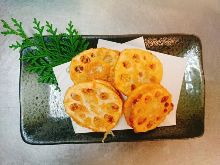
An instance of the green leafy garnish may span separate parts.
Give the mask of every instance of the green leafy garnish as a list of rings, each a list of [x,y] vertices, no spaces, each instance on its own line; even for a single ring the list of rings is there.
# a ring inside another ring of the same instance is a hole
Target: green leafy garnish
[[[22,42],[15,41],[17,42],[8,46],[14,50],[19,49],[22,51],[23,49],[31,47],[31,51],[27,51],[20,59],[27,64],[26,69],[29,73],[30,72],[38,74],[38,82],[44,83],[55,84],[58,88],[58,84],[52,68],[56,66],[70,61],[74,56],[87,49],[88,45],[89,45],[88,41],[78,34],[77,30],[73,27],[72,21],[69,22],[66,29],[66,33],[62,33],[58,34],[57,29],[52,24],[47,21],[45,26],[42,26],[40,22],[35,17],[33,22],[34,26],[33,27],[36,32],[34,33],[32,37],[28,37],[23,28],[22,23],[13,18],[12,19],[13,27],[8,24],[5,20],[1,20],[5,31],[0,32],[5,36],[10,35],[14,35],[19,36],[22,40]],[[44,36],[45,29],[49,36]]]

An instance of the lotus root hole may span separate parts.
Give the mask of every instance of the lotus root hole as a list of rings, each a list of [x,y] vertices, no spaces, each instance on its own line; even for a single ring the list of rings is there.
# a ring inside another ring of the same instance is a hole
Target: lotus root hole
[[[139,77],[143,77],[143,73],[141,72],[138,73]]]
[[[173,109],[174,105],[172,102],[170,105]]]
[[[114,120],[113,116],[106,114],[105,113],[104,118],[107,122],[112,123],[114,122]]]
[[[108,99],[108,94],[104,92],[100,93],[100,97],[103,101],[104,100]]]
[[[93,58],[95,57],[95,54],[93,53],[92,52],[90,56]]]
[[[74,93],[71,93],[71,97],[73,100],[80,101],[80,96]]]
[[[121,64],[123,64],[123,67],[128,68],[130,67],[130,63],[127,61],[125,61]]]
[[[163,98],[162,96],[161,103],[166,102],[169,98],[169,96],[164,96]]]
[[[151,100],[151,96],[145,96],[144,99],[145,102],[147,102]]]
[[[169,105],[169,103],[167,102],[163,105],[166,107],[170,106]]]
[[[89,88],[86,88],[82,89],[82,92],[86,94],[88,94],[94,92],[94,90]]]
[[[142,95],[140,93],[133,101],[132,103],[135,104],[142,98]]]
[[[155,70],[156,65],[155,64],[151,64],[150,63],[149,68],[153,70],[154,68]]]
[[[135,84],[132,84],[131,87],[131,91],[132,91],[136,88]]]
[[[138,54],[134,54],[132,58],[133,58],[137,63],[139,59],[139,55]]]
[[[117,110],[119,109],[119,106],[117,104],[113,103],[112,105],[112,109]]]
[[[85,64],[90,62],[90,58],[86,56],[81,56],[80,58],[81,62]]]
[[[76,72],[81,73],[82,73],[84,68],[82,67],[84,66],[76,66],[75,69]]]
[[[147,128],[150,128],[153,124],[151,121],[147,124]]]
[[[76,103],[74,103],[70,105],[70,109],[73,111],[74,111],[80,108],[80,106]]]
[[[147,119],[148,118],[139,118],[138,121],[138,125],[140,125],[144,123]]]

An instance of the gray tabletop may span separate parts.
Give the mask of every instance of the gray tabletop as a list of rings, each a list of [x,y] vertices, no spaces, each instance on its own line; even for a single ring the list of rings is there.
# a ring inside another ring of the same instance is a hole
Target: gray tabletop
[[[9,20],[12,16],[22,21],[30,36],[33,32],[30,25],[35,17],[43,21],[49,20],[63,32],[68,21],[72,20],[74,24],[82,34],[135,34],[140,33],[151,34],[180,33],[195,34],[201,38],[203,49],[203,60],[206,83],[205,116],[205,132],[203,136],[199,138],[180,140],[173,140],[153,141],[122,143],[96,144],[69,144],[63,145],[41,146],[28,145],[22,141],[20,134],[20,129],[19,125],[20,119],[18,90],[19,74],[19,52],[8,49],[8,45],[17,40],[17,37],[4,37],[0,34],[0,164],[88,164],[150,164],[218,164],[220,161],[220,138],[219,134],[220,130],[219,123],[220,125],[220,78],[219,74],[220,58],[220,0],[212,0],[208,1],[204,0],[196,1],[187,0],[183,1],[163,1],[155,0],[145,1],[141,0],[133,1],[125,0],[119,1],[115,0],[107,1],[96,0],[70,1],[62,2],[59,0],[48,1],[40,0],[36,1],[18,0],[0,0],[0,19]]]

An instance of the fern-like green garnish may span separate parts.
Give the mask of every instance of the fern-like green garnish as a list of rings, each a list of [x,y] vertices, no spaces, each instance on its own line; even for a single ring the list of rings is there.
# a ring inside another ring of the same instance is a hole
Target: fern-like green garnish
[[[11,48],[15,50],[18,49],[22,50],[31,46],[32,50],[28,52],[19,59],[23,61],[27,64],[26,70],[29,72],[38,74],[38,82],[45,83],[53,84],[57,86],[58,84],[52,68],[56,66],[70,61],[74,56],[87,49],[88,45],[89,45],[88,41],[80,36],[77,31],[74,27],[71,20],[68,24],[66,30],[68,31],[65,33],[58,34],[57,29],[52,24],[47,21],[45,26],[42,26],[40,22],[35,17],[33,22],[34,26],[33,27],[36,32],[33,35],[33,37],[28,37],[23,28],[22,23],[13,18],[11,18],[14,27],[10,26],[5,20],[1,20],[3,27],[5,31],[0,32],[5,36],[10,35],[14,35],[19,36],[22,40],[22,42],[15,41],[17,42],[9,46]],[[45,29],[49,36],[44,36]]]

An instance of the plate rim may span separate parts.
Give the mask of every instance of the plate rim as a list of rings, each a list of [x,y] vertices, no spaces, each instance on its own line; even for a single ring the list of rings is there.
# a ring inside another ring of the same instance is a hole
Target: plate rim
[[[91,34],[93,35],[86,34],[88,35],[81,35],[84,37],[94,39],[104,38],[115,39],[117,38],[142,37],[190,37],[194,38],[197,42],[200,48],[200,57],[199,59],[201,67],[200,71],[201,73],[201,78],[203,87],[202,90],[203,96],[202,101],[203,99],[203,103],[201,106],[203,110],[202,127],[202,129],[198,136],[187,137],[171,138],[161,138],[133,140],[127,140],[113,139],[110,141],[105,141],[105,143],[127,142],[136,142],[151,141],[172,140],[180,140],[185,139],[198,138],[204,135],[205,129],[205,88],[205,77],[203,61],[203,52],[201,39],[196,35],[195,34],[175,33],[155,34],[145,34],[141,33],[143,34],[112,34],[114,35],[109,34],[105,35],[106,34],[99,35]],[[28,144],[33,145],[48,145],[69,144],[83,144],[96,143],[100,143],[100,141],[67,141],[49,142],[45,142],[41,143],[40,141],[29,141],[29,139],[24,136],[23,131],[24,133],[22,122],[23,118],[22,117],[21,96],[21,80],[22,62],[20,59],[20,63],[19,70],[20,68],[19,75],[19,98],[20,118],[20,134],[23,141]],[[20,55],[20,57],[22,53],[25,48],[24,48],[19,51]],[[44,35],[44,37],[49,37],[49,35]]]

